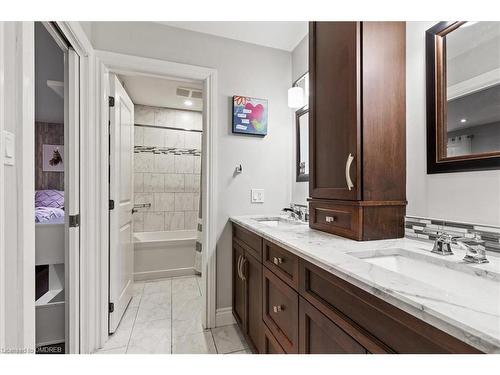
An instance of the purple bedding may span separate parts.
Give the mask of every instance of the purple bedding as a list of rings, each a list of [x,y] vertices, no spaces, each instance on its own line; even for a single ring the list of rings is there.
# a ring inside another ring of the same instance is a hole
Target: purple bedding
[[[55,190],[39,190],[35,192],[35,207],[47,207],[64,209],[64,191]]]
[[[60,208],[52,207],[35,207],[35,223],[64,223],[64,210]]]

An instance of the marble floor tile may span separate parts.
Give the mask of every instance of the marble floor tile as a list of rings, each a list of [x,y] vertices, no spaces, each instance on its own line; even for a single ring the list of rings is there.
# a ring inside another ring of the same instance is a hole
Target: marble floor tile
[[[133,295],[133,296],[130,302],[128,307],[131,308],[137,308],[139,307],[142,296],[142,294],[136,294],[138,295]]]
[[[202,324],[201,313],[193,316],[191,315],[184,319],[172,319],[172,336],[177,337],[208,331],[203,328]]]
[[[138,281],[134,282],[133,291],[133,295],[137,295],[142,294],[144,289],[145,283],[143,282],[136,282]]]
[[[126,346],[121,347],[112,349],[104,350],[101,349],[96,351],[94,354],[125,354],[127,349],[127,346]]]
[[[242,350],[248,347],[247,343],[239,330],[236,325],[229,325],[212,329],[212,332],[218,353],[224,354]]]
[[[145,294],[142,296],[137,315],[136,322],[138,323],[156,320],[166,319],[170,319],[172,306],[170,293],[156,293],[154,294]]]
[[[215,354],[217,353],[213,338],[211,332],[207,331],[208,332],[199,333],[191,335],[176,337],[173,338],[173,354]]]
[[[251,350],[247,348],[248,349],[245,349],[229,353],[226,354],[253,354]]]
[[[191,276],[187,277],[173,278],[172,281],[172,295],[175,297],[189,298],[194,297],[201,296],[200,288],[199,287],[196,276]]]
[[[127,350],[127,353],[138,354],[167,354],[171,353],[171,322],[170,319],[158,320],[140,323],[135,323]]]
[[[132,330],[132,326],[128,327],[119,327],[113,334],[109,336],[108,341],[103,345],[102,350],[106,350],[119,348],[124,346],[127,347],[131,334]]]
[[[143,294],[168,293],[171,293],[172,284],[172,280],[170,279],[165,279],[163,280],[153,281],[145,283]]]
[[[180,296],[172,296],[172,320],[188,320],[192,319],[197,316],[201,316],[203,308],[203,300],[201,296],[194,297],[188,298],[180,298]]]
[[[111,335],[110,335],[108,340],[103,346],[102,350],[115,349],[123,346],[127,346],[134,324],[138,310],[138,308],[129,306],[125,312],[120,322],[116,331]]]

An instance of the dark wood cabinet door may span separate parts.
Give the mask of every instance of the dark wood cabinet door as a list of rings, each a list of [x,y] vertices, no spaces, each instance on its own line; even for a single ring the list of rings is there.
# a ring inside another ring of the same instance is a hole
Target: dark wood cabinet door
[[[361,136],[360,69],[360,22],[311,22],[310,27],[310,46],[309,65],[310,83],[309,142],[310,164],[310,194],[312,198],[353,200],[361,200]],[[349,178],[353,185],[349,187]]]
[[[246,283],[246,299],[247,303],[246,310],[246,334],[253,348],[257,353],[261,353],[263,323],[262,318],[262,264],[256,259],[252,255],[246,254],[243,262],[243,272]]]
[[[278,277],[265,267],[263,267],[263,320],[269,329],[280,344],[281,347],[288,353],[298,353],[298,293],[290,287]]]
[[[244,332],[246,328],[245,324],[246,314],[246,291],[245,282],[241,276],[241,264],[244,259],[244,250],[237,244],[233,240],[233,267],[232,271],[233,289],[232,299],[233,301],[233,314],[237,323]]]
[[[299,352],[303,354],[366,354],[367,350],[351,337],[303,298],[299,296]]]

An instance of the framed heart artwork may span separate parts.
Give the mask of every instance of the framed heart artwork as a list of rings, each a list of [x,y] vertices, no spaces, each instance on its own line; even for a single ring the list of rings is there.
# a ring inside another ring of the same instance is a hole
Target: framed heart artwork
[[[262,99],[240,96],[233,96],[233,109],[232,132],[235,133],[263,136],[267,135],[268,125],[268,102],[266,99]]]

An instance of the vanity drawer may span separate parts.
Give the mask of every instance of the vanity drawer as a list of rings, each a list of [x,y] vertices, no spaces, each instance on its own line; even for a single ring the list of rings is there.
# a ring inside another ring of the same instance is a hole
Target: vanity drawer
[[[263,341],[264,341],[262,345],[263,350],[262,354],[286,354],[285,352],[277,340],[270,331],[264,323],[263,336]]]
[[[362,224],[360,218],[361,207],[354,205],[344,204],[340,204],[336,202],[320,201],[311,200],[310,203],[310,226],[311,228],[346,237],[358,240],[362,240]]]
[[[263,240],[263,264],[271,270],[284,281],[295,289],[298,289],[298,257],[295,255],[277,245],[266,240]]]
[[[318,310],[303,298],[299,296],[299,351],[303,354],[367,354],[366,349]]]
[[[264,266],[263,269],[263,320],[273,335],[277,340],[286,353],[298,353],[298,294],[285,283]]]
[[[241,246],[248,252],[252,254],[257,260],[262,261],[262,238],[256,234],[236,224],[233,224],[233,238],[236,238]]]
[[[357,341],[371,353],[382,353],[387,352],[424,354],[445,353],[479,353],[479,351],[444,332],[434,327],[332,274],[301,259],[299,263],[299,291],[302,296]]]

